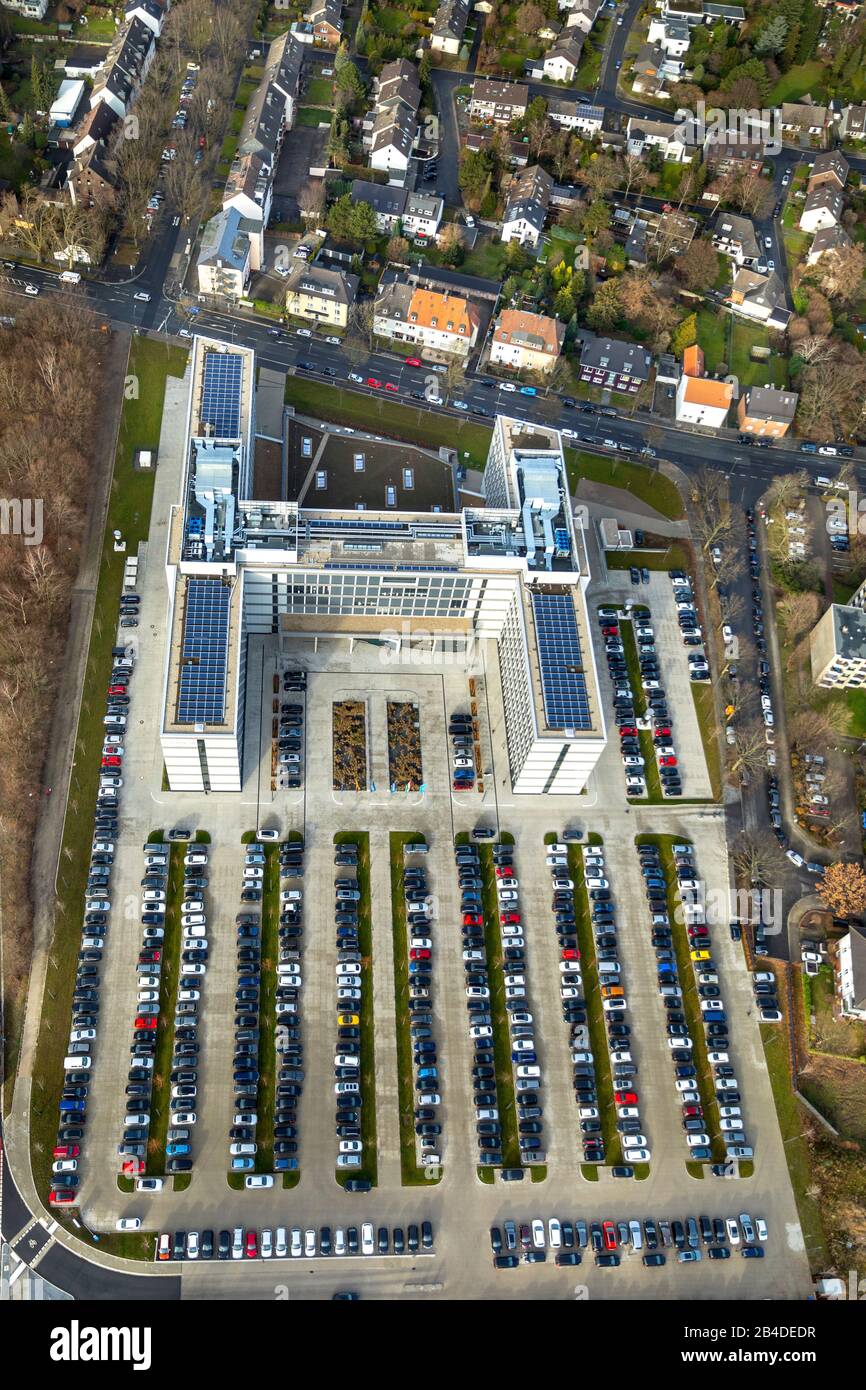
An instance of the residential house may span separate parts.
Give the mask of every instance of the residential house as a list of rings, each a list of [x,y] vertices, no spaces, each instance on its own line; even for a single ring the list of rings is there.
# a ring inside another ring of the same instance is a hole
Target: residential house
[[[44,20],[48,9],[48,0],[2,0],[3,7],[14,11],[26,19],[40,21]]]
[[[248,104],[240,135],[239,153],[259,155],[273,178],[286,130],[292,126],[297,106],[303,50],[291,33],[286,32],[270,44],[262,77]]]
[[[497,81],[479,78],[475,78],[469,108],[470,118],[501,125],[507,125],[525,115],[529,100],[529,89],[526,84]]]
[[[72,149],[75,159],[83,157],[93,146],[101,146],[104,154],[118,129],[118,114],[108,103],[99,103],[90,109],[74,131]]]
[[[687,23],[691,28],[702,23],[712,26],[720,20],[729,26],[742,25],[745,20],[745,10],[740,6],[710,3],[701,3],[701,0],[662,0],[662,11],[663,17]]]
[[[667,84],[679,82],[683,78],[684,66],[682,61],[667,56],[659,44],[645,44],[639,51],[634,60],[632,70],[632,85],[634,91],[652,96],[663,97],[667,95]]]
[[[810,653],[811,673],[814,684],[824,688],[859,689],[866,687],[866,613],[859,606],[831,604],[810,634]]]
[[[569,83],[574,83],[580,63],[585,36],[579,28],[564,31],[544,56],[541,65],[544,76],[552,80]]]
[[[203,230],[200,250],[197,263],[198,288],[200,293],[235,300],[243,297],[248,287],[251,270],[251,249],[250,228],[237,208],[224,208],[207,222]]]
[[[806,264],[810,266],[814,265],[825,255],[829,253],[840,253],[850,248],[853,244],[850,237],[841,225],[837,224],[832,226],[820,229],[815,235],[806,257]]]
[[[676,418],[678,422],[694,424],[717,429],[726,423],[733,397],[733,382],[708,378],[705,373],[704,355],[699,346],[691,346],[684,352],[683,371],[676,389]]]
[[[756,320],[775,328],[785,328],[791,316],[786,304],[785,290],[779,275],[774,271],[764,274],[745,268],[738,270],[734,278],[730,295],[726,302],[733,312],[741,316]]]
[[[766,146],[764,140],[759,138],[737,141],[730,144],[724,136],[720,136],[715,132],[708,132],[705,138],[703,149],[704,159],[712,177],[720,177],[741,172],[760,173],[764,162]]]
[[[639,344],[591,335],[584,330],[581,334],[583,342],[580,356],[579,373],[580,379],[593,385],[623,393],[636,394],[649,378],[652,362],[652,355]]]
[[[739,267],[754,267],[761,258],[760,244],[751,218],[721,211],[717,216],[712,232],[712,244],[716,250],[730,259]]]
[[[71,168],[66,182],[72,203],[90,208],[111,209],[116,207],[119,181],[111,166],[107,150],[102,144],[91,144]]]
[[[529,148],[527,143],[517,136],[508,136],[508,160],[510,167],[517,169],[524,169],[529,164]],[[493,141],[493,131],[489,128],[468,130],[462,142],[465,149],[469,151],[476,151],[491,148]]]
[[[655,148],[659,150],[666,161],[679,163],[692,161],[695,150],[687,142],[687,134],[685,126],[680,123],[634,117],[630,116],[627,123],[626,150],[629,155],[644,157],[648,149]]]
[[[129,0],[125,7],[124,16],[127,21],[137,18],[152,31],[154,37],[158,38],[161,34],[165,18],[166,10],[157,0]]]
[[[69,78],[86,78],[94,81],[104,65],[106,54],[105,48],[94,45],[82,45],[68,46],[64,49],[63,62],[64,75]]]
[[[866,141],[866,105],[862,104],[848,105],[843,108],[839,128],[839,134],[843,140],[854,142]]]
[[[783,103],[781,109],[781,121],[782,135],[792,142],[822,145],[826,143],[830,129],[833,123],[833,114],[829,108],[813,103],[809,97],[798,103]]]
[[[683,21],[654,16],[650,22],[647,34],[647,40],[650,45],[658,45],[667,58],[680,59],[684,57],[690,45],[691,35],[688,24]]]
[[[840,221],[844,207],[844,197],[842,191],[830,183],[823,183],[808,193],[806,198],[798,225],[801,230],[808,232],[815,232],[823,228],[834,226]]]
[[[383,67],[375,89],[375,106],[365,121],[363,140],[369,151],[369,161],[372,167],[387,172],[392,183],[404,183],[417,132],[417,113],[421,98],[421,91],[416,67],[406,59],[400,59]]]
[[[827,185],[839,190],[843,189],[847,181],[850,166],[842,153],[838,150],[832,150],[820,154],[815,157],[807,186],[807,192],[811,193],[817,187]]]
[[[441,52],[452,56],[458,55],[462,44],[471,8],[471,0],[441,0],[435,16],[431,38],[431,49],[435,52]]]
[[[537,246],[547,217],[553,183],[552,177],[537,164],[527,168],[513,179],[508,191],[508,202],[504,213],[500,238],[504,242],[517,241],[522,245]]]
[[[350,309],[355,299],[359,282],[357,276],[342,271],[322,268],[317,265],[307,265],[302,262],[294,267],[286,281],[285,308],[289,316],[319,323],[326,327],[346,327]]]
[[[511,367],[518,371],[524,370],[541,373],[552,370],[561,353],[565,334],[565,325],[552,317],[516,310],[506,309],[501,312],[496,322],[491,342],[490,362]]]
[[[374,332],[378,337],[462,357],[468,356],[477,339],[480,322],[477,308],[464,296],[420,287],[410,276],[398,275],[381,285],[374,309]]]
[[[354,180],[351,189],[351,196],[353,203],[365,202],[374,210],[378,230],[390,235],[398,231],[408,195],[405,189],[361,180]]]
[[[73,126],[85,100],[87,87],[82,79],[68,79],[61,82],[59,89],[49,111],[49,119],[51,126],[60,129],[67,129]]]
[[[547,118],[562,128],[576,132],[583,138],[590,139],[601,131],[604,119],[604,108],[559,98],[553,98],[548,101]]]
[[[339,45],[343,33],[342,0],[314,0],[303,19],[312,27],[314,43],[319,46],[335,49]]]
[[[866,931],[860,923],[850,922],[847,934],[839,939],[837,946],[837,967],[834,980],[836,996],[841,1015],[866,1021]]]
[[[251,242],[250,267],[252,271],[260,271],[265,261],[264,242],[264,232],[269,220],[272,203],[273,182],[271,172],[266,162],[258,155],[237,153],[232,162],[223,195],[222,209],[235,208],[240,213],[246,226],[256,229],[251,232]]]
[[[761,437],[782,438],[787,434],[794,420],[798,402],[798,393],[757,386],[748,388],[740,397],[737,409],[738,424],[742,432]]]
[[[439,230],[444,211],[444,199],[439,195],[417,191],[407,194],[402,220],[402,230],[406,236],[428,239],[435,238]]]
[[[90,100],[91,107],[101,102],[108,105],[122,118],[131,108],[146,77],[155,54],[155,38],[152,30],[137,17],[126,22],[110,44],[103,68],[94,85]]]
[[[742,6],[736,5],[709,3],[705,1],[702,5],[702,10],[704,23],[711,27],[718,22],[724,22],[728,27],[741,26],[745,23],[746,13]]]
[[[579,28],[585,35],[589,33],[602,7],[602,0],[558,0],[558,9],[566,11],[565,25],[567,29],[572,28]]]

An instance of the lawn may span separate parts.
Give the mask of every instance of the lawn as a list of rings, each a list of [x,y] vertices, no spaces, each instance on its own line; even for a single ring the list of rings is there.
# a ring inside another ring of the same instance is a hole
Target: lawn
[[[349,1177],[369,1179],[373,1187],[377,1186],[378,1172],[375,1076],[375,1027],[373,997],[373,964],[370,877],[370,849],[368,832],[340,832],[334,835],[333,845],[354,844],[358,847],[357,881],[360,893],[358,934],[362,969],[360,978],[362,995],[359,1011],[361,1032],[361,1123],[363,1150],[363,1164],[360,1169],[336,1170],[336,1180],[342,1187]]]
[[[334,93],[334,83],[328,79],[322,78],[312,78],[307,84],[303,94],[306,103],[310,106],[329,107],[333,105]]]
[[[782,75],[771,90],[766,104],[771,107],[780,105],[784,102],[796,102],[809,93],[818,104],[825,98],[824,80],[828,72],[825,65],[817,60],[810,60],[791,68],[787,73]]]
[[[398,1087],[401,1155],[401,1180],[403,1186],[422,1185],[432,1180],[430,1170],[418,1166],[416,1137],[414,1130],[414,1081],[409,1011],[408,934],[405,907],[404,878],[404,845],[408,843],[426,843],[425,835],[415,832],[390,832],[390,862],[394,964],[395,1013],[397,1036]]]
[[[715,371],[717,364],[727,360],[727,337],[728,315],[708,309],[700,309],[697,316],[698,326],[698,342],[704,354],[706,368],[709,373]]]
[[[296,126],[317,128],[321,125],[330,125],[333,114],[332,110],[313,107],[300,107],[296,115],[295,122]]]
[[[752,360],[750,354],[753,347],[770,347],[769,334],[764,327],[734,317],[732,324],[732,338],[730,371],[737,376],[741,385],[763,385],[771,383],[780,388],[787,386],[787,362],[783,354],[775,353],[766,360]]]
[[[704,682],[690,682],[712,791],[713,800],[720,801],[722,796],[722,778],[720,746],[716,732],[716,713],[712,685]]]
[[[126,556],[113,550],[112,531],[119,528],[127,539],[127,554],[132,554],[149,531],[154,473],[138,473],[132,466],[136,448],[158,448],[166,378],[184,375],[187,351],[137,337],[132,344],[127,376],[137,388],[137,397],[125,401],[107,515],[95,608],[97,616],[92,630],[75,746],[76,762],[70,785],[58,876],[54,935],[47,969],[43,1016],[35,1060],[31,1120],[31,1148],[34,1176],[39,1188],[46,1191],[56,1126],[75,965],[80,937],[79,926],[86,882],[92,833],[91,811],[96,799],[103,734],[104,692],[111,667],[111,649],[116,639],[115,619]]]
[[[650,505],[661,514],[672,520],[680,519],[685,515],[682,499],[674,483],[656,470],[636,463],[622,461],[614,457],[601,456],[566,448],[564,454],[568,470],[569,484],[573,495],[581,478],[626,490]]]
[[[812,1270],[818,1271],[826,1267],[828,1255],[820,1205],[815,1195],[806,1195],[814,1191],[811,1157],[804,1133],[803,1111],[792,1090],[787,1036],[784,1027],[772,1024],[760,1024],[760,1031],[786,1159],[806,1248]]]
[[[664,551],[611,551],[606,554],[606,564],[609,569],[628,569],[634,565],[647,568],[652,571],[666,571],[670,569],[689,568],[691,561],[691,555],[687,546],[681,542],[672,542]]]
[[[506,244],[482,236],[460,265],[460,273],[468,275],[499,280],[506,275]]]
[[[436,414],[424,409],[396,404],[382,395],[367,396],[300,377],[288,377],[286,388],[286,402],[301,412],[327,421],[383,434],[432,449],[444,446],[456,448],[469,467],[481,468],[485,466],[492,431],[488,427]]]
[[[489,843],[481,846],[479,852],[481,866],[485,945],[490,993],[490,1011],[492,1018],[496,1088],[502,1141],[502,1161],[504,1167],[516,1167],[521,1165],[517,1131],[513,1068],[511,1061],[511,1043],[508,1015],[505,1007],[502,944],[500,930],[498,905],[491,847]],[[513,837],[504,833],[500,835],[500,843],[513,842]]]

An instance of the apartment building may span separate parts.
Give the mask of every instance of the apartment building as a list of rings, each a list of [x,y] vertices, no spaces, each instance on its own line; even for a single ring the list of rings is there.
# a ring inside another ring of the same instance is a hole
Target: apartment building
[[[561,354],[565,333],[565,324],[547,316],[522,311],[506,309],[501,312],[496,322],[491,341],[490,362],[510,367],[516,370],[543,373],[552,370]]]
[[[316,264],[308,265],[302,262],[293,268],[286,282],[285,307],[287,315],[318,323],[325,327],[346,328],[350,309],[356,297],[359,280],[357,276],[338,270],[326,269]]]
[[[810,650],[811,672],[814,684],[827,688],[860,689],[866,687],[866,613],[860,606],[832,604],[817,623],[810,636]]]
[[[465,358],[476,344],[480,323],[478,309],[463,295],[421,287],[412,277],[397,274],[381,284],[374,311],[374,332],[379,337]]]

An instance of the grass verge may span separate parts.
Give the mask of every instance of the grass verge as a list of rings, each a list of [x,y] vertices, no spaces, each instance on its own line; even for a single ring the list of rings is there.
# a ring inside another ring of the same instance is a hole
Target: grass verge
[[[712,684],[700,682],[690,682],[697,720],[700,732],[708,774],[710,780],[713,800],[719,802],[722,796],[722,777],[720,748],[716,730],[716,714]]]
[[[111,668],[111,648],[115,644],[117,608],[126,556],[113,550],[112,532],[116,527],[126,536],[129,555],[148,534],[154,481],[153,474],[137,472],[132,465],[136,448],[157,449],[167,376],[183,376],[187,352],[136,337],[130,355],[127,373],[138,382],[138,398],[125,401],[114,467],[95,602],[95,617],[91,633],[75,746],[75,766],[71,776],[56,887],[54,930],[41,1006],[42,1019],[33,1072],[30,1125],[31,1158],[36,1185],[47,1196],[71,1007],[71,1002],[93,828],[92,811],[96,798],[103,736],[104,692]],[[58,1209],[56,1218],[67,1223],[63,1212]]]
[[[816,1273],[828,1267],[830,1260],[818,1195],[814,1195],[816,1187],[809,1147],[804,1134],[803,1113],[791,1087],[788,1040],[784,1029],[778,1025],[760,1024],[760,1031],[787,1163],[811,1270]]]
[[[399,405],[379,394],[370,396],[300,377],[289,377],[286,384],[285,401],[303,414],[389,436],[431,449],[444,446],[457,449],[461,460],[478,469],[485,466],[492,431],[488,427],[440,415],[423,407],[416,408]]]
[[[567,466],[570,489],[574,493],[581,478],[624,490],[639,498],[659,513],[672,520],[683,519],[685,512],[682,497],[673,481],[657,470],[637,463],[623,461],[619,459],[566,448],[564,454]]]
[[[681,905],[676,889],[677,880],[672,845],[681,841],[681,837],[653,834],[647,834],[636,837],[636,845],[649,844],[658,847],[666,884],[666,895],[679,983],[683,993],[682,1010],[693,1043],[692,1054],[697,1073],[696,1081],[707,1131],[710,1135],[714,1161],[721,1162],[725,1156],[725,1148],[719,1128],[719,1116],[712,1070],[708,1060],[706,1039],[700,1006],[695,971],[691,959],[688,934],[682,916]]]
[[[363,1167],[355,1170],[337,1170],[337,1182],[343,1187],[348,1177],[367,1178],[375,1188],[378,1179],[375,1077],[375,1028],[373,998],[373,975],[370,876],[370,852],[368,832],[338,832],[334,837],[333,844],[355,844],[358,849],[357,882],[361,896],[359,904],[359,947],[362,958],[361,985],[362,996],[359,1010],[361,1033],[361,1082],[363,1102],[361,1122],[363,1149]]]
[[[622,1163],[621,1136],[617,1130],[612,1076],[591,921],[591,914],[584,874],[583,850],[578,844],[570,844],[568,852],[569,874],[575,884],[573,896],[588,1018],[590,1049],[593,1054],[598,1103],[605,1146],[606,1166]],[[585,1164],[584,1168],[594,1168],[600,1165]]]
[[[405,908],[404,877],[404,844],[409,843],[426,843],[425,835],[414,832],[391,832],[390,837],[390,863],[394,968],[395,1012],[401,1157],[401,1181],[404,1186],[424,1185],[429,1182],[428,1171],[418,1165],[416,1138],[414,1128],[414,1082],[409,1013],[408,935]]]

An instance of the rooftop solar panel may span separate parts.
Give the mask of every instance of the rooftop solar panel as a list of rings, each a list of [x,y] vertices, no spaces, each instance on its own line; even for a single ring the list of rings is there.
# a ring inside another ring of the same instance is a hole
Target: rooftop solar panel
[[[572,597],[567,594],[533,594],[532,601],[546,725],[551,729],[591,729],[592,721],[588,695],[583,670],[583,661]]]
[[[203,579],[189,579],[187,585],[181,656],[181,664],[177,710],[177,724],[204,723],[215,724],[225,723],[225,697],[228,651],[230,589],[219,580]]]
[[[226,439],[237,437],[240,429],[241,402],[242,360],[238,355],[208,350],[205,355],[200,414],[201,424],[211,426],[214,437]]]

